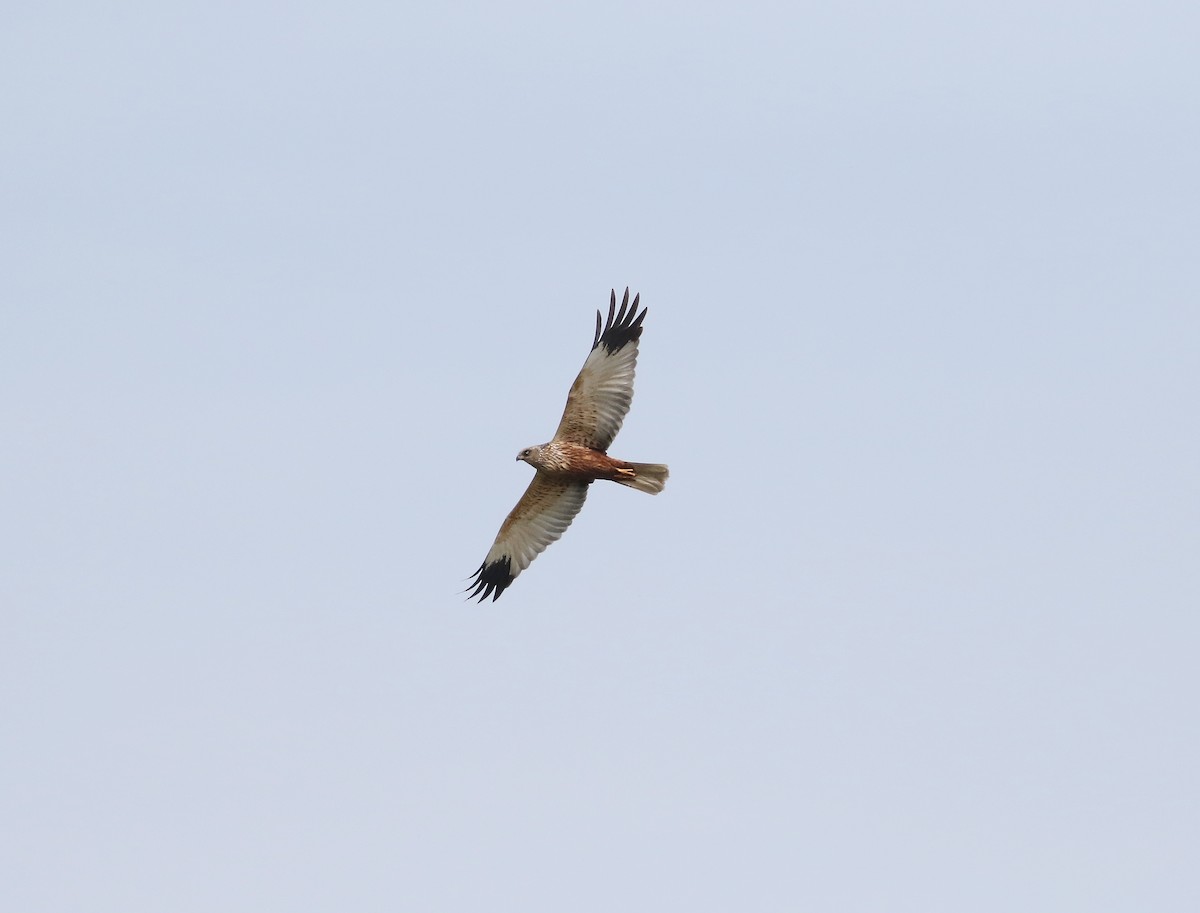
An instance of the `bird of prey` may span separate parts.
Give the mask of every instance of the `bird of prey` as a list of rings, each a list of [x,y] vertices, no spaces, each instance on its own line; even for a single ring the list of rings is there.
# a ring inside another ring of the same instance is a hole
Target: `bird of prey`
[[[638,313],[640,293],[630,306],[628,288],[618,311],[613,290],[606,324],[597,310],[594,346],[570,389],[563,416],[551,441],[522,449],[515,459],[531,464],[537,471],[533,481],[503,523],[489,552],[471,579],[469,598],[496,599],[547,546],[563,534],[583,505],[590,484],[597,479],[609,480],[653,495],[662,491],[669,474],[667,465],[627,462],[606,455],[630,408],[639,340],[646,309]]]

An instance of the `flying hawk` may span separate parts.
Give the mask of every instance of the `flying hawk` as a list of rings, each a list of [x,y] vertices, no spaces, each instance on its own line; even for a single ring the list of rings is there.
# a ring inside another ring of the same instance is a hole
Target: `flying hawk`
[[[603,324],[598,310],[593,347],[570,390],[563,416],[551,441],[522,449],[515,458],[536,468],[536,476],[502,525],[489,553],[471,579],[469,598],[496,599],[548,545],[563,534],[583,505],[591,482],[604,478],[654,495],[661,491],[668,477],[667,465],[626,462],[607,456],[607,452],[631,405],[638,343],[647,309],[639,311],[640,293],[630,306],[628,287],[618,312],[613,289],[607,321]]]

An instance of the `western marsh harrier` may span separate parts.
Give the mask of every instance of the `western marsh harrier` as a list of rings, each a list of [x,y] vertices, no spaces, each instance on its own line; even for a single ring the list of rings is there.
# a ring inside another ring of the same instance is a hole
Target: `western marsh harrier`
[[[535,467],[537,475],[501,527],[493,545],[471,580],[469,598],[496,599],[548,545],[563,534],[583,505],[590,484],[597,479],[610,480],[650,494],[661,492],[668,477],[667,465],[626,462],[607,456],[607,450],[620,428],[631,404],[638,345],[646,309],[638,313],[640,294],[629,304],[628,288],[618,312],[613,290],[606,324],[597,311],[595,339],[591,351],[570,390],[563,416],[551,442],[525,448],[515,457]]]

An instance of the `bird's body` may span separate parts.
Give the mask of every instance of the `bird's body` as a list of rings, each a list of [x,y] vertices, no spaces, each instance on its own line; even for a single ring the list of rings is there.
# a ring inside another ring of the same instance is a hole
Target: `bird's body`
[[[610,457],[602,451],[568,441],[552,441],[522,452],[529,455],[517,457],[549,476],[589,481],[602,479],[626,483],[637,477],[637,465]]]
[[[636,296],[630,309],[628,288],[618,313],[613,291],[607,323],[602,325],[599,311],[593,348],[569,392],[567,404],[553,440],[523,449],[516,457],[538,470],[533,481],[502,525],[493,546],[472,579],[472,597],[497,599],[523,569],[567,528],[583,505],[591,482],[605,479],[655,495],[663,489],[669,473],[666,465],[627,462],[610,457],[606,452],[622,423],[631,403],[638,344],[646,311],[637,312],[641,296]]]

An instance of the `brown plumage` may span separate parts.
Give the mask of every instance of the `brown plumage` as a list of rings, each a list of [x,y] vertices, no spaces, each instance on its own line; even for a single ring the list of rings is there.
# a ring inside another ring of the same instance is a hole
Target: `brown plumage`
[[[535,467],[537,473],[523,496],[506,518],[489,553],[472,578],[470,598],[496,599],[550,543],[560,538],[581,508],[592,480],[610,480],[654,495],[662,490],[669,475],[666,465],[625,462],[608,456],[607,451],[620,428],[631,404],[638,345],[647,309],[639,311],[640,295],[630,305],[628,288],[618,312],[614,289],[606,323],[598,310],[593,348],[571,387],[564,412],[552,441],[523,449],[516,457]]]

